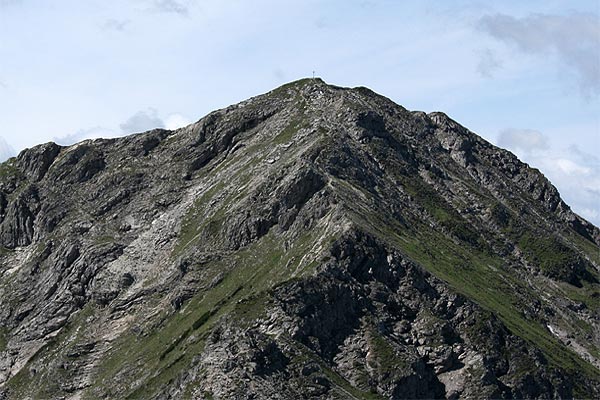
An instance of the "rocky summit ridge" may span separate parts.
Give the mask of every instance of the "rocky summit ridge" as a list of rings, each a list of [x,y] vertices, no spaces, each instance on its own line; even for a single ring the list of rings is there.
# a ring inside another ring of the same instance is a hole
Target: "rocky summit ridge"
[[[411,112],[366,88],[339,88],[317,79],[303,79],[210,114],[190,126],[173,131],[159,129],[118,139],[86,141],[66,148],[50,143],[26,150],[0,167],[0,399],[104,399],[113,398],[207,399],[548,398],[600,398],[600,230],[573,213],[544,175],[440,113]]]

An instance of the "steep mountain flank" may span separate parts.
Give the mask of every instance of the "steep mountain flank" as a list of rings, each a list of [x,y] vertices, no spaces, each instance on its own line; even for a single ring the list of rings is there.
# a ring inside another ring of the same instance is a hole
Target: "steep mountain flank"
[[[282,398],[559,398],[600,397],[600,230],[573,213],[541,173],[520,162],[514,155],[490,144],[441,113],[411,112],[365,88],[346,89],[328,85],[318,79],[305,79],[210,114],[194,124],[176,131],[156,130],[119,139],[86,141],[67,148],[50,143],[26,150],[0,168],[0,398]]]

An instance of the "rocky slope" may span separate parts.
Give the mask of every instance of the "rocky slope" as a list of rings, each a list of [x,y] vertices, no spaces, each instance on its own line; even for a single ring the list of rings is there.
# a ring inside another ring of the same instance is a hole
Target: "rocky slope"
[[[211,114],[196,123],[176,131],[156,130],[119,139],[87,141],[67,148],[50,143],[26,150],[0,168],[0,398],[193,398],[197,399],[230,398],[560,398],[600,396],[600,230],[573,213],[543,175],[440,113],[411,112],[365,88],[345,89],[307,78]]]

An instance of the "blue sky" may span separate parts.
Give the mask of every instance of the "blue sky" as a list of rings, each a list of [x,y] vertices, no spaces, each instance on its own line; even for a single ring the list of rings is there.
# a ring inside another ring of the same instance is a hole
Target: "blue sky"
[[[198,119],[210,111],[269,90],[286,82],[316,73],[329,83],[344,86],[367,86],[412,110],[443,111],[487,140],[513,151],[523,160],[542,171],[558,188],[562,196],[579,214],[600,226],[600,1],[404,1],[366,0],[306,1],[117,0],[0,0],[0,158],[4,158],[26,147],[51,140],[66,144],[93,137],[112,137],[160,126],[174,128]]]

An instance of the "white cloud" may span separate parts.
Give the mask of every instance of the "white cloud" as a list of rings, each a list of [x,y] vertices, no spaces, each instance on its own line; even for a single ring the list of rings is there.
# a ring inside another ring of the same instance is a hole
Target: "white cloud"
[[[126,134],[142,132],[157,128],[164,128],[170,130],[174,130],[189,125],[192,121],[187,117],[179,113],[171,113],[164,119],[160,117],[156,109],[152,108],[147,108],[149,109],[139,111],[129,118],[124,123],[120,124],[121,131]]]
[[[157,128],[164,128],[165,126],[163,120],[159,117],[156,109],[152,108],[148,108],[147,110],[143,110],[139,111],[130,117],[124,122],[119,125],[122,131],[127,134],[134,133],[142,132]]]
[[[584,167],[576,163],[571,160],[563,158],[559,158],[555,161],[557,166],[564,174],[571,175],[586,175],[590,173],[590,168]]]
[[[498,136],[498,142],[499,146],[504,147],[517,152],[530,152],[538,150],[544,150],[548,149],[548,138],[539,131],[528,129],[519,129],[509,128],[500,132]]]
[[[164,128],[172,130],[189,125],[191,121],[183,115],[178,113],[171,113],[164,121],[158,114],[157,110],[149,107],[148,109],[139,111],[130,117],[124,122],[119,125],[120,131],[100,126],[86,129],[81,129],[74,133],[52,139],[57,143],[63,145],[71,145],[89,139],[122,137],[129,134],[143,132],[157,128]],[[0,150],[2,146],[0,141]]]
[[[585,96],[596,95],[600,94],[600,19],[598,15],[589,13],[574,13],[566,15],[533,14],[523,18],[516,18],[505,14],[486,15],[480,19],[480,28],[495,38],[506,43],[517,47],[520,51],[545,57],[550,56],[556,57],[568,72],[575,74],[580,90]]]
[[[55,137],[54,140],[57,144],[68,146],[88,139],[107,138],[112,138],[122,136],[122,134],[110,129],[102,127],[93,127],[95,128],[82,129],[74,133],[65,136],[59,137]]]
[[[4,138],[0,137],[0,162],[3,162],[12,157],[16,154],[13,148],[8,144]]]
[[[165,119],[164,123],[164,127],[169,130],[173,130],[187,126],[193,122],[186,117],[180,114],[177,113],[171,114]]]

